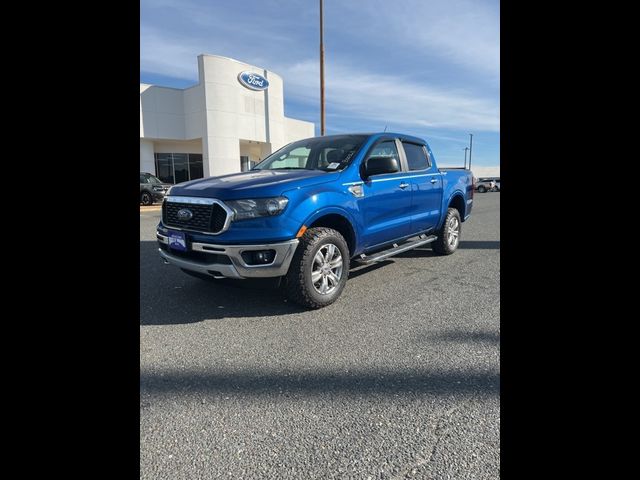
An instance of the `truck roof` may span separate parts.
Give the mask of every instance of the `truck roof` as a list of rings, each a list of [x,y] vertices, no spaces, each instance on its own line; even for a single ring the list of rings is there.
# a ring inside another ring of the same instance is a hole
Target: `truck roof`
[[[403,139],[404,139],[418,143],[427,143],[424,139],[410,135],[396,132],[377,132],[371,135],[386,135],[397,136]]]
[[[410,135],[396,132],[390,132],[358,132],[338,134],[330,135],[326,135],[326,137],[335,137],[353,135],[363,135],[371,137],[372,136],[381,136],[386,135],[395,136],[414,142],[424,144],[427,142],[424,139]]]

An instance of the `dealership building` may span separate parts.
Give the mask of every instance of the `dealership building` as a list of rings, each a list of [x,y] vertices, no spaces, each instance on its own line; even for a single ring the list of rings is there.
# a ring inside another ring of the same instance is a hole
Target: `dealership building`
[[[178,183],[193,179],[245,171],[272,152],[293,141],[314,136],[314,123],[284,117],[283,79],[273,72],[225,57],[205,54],[198,56],[199,83],[185,90],[140,83],[140,172],[151,172],[167,183]]]

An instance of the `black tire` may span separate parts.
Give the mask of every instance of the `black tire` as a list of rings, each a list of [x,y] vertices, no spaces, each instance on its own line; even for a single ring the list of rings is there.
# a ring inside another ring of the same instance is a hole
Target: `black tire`
[[[437,253],[443,255],[449,255],[455,252],[459,245],[461,230],[461,222],[460,215],[457,209],[453,208],[448,208],[446,216],[442,226],[437,234],[437,239],[433,242],[431,242],[432,250]],[[454,225],[457,231],[457,235],[455,235],[456,241],[452,244],[450,241],[450,234]]]
[[[146,191],[143,191],[140,196],[140,201],[142,205],[148,206],[153,204],[153,198],[152,194]]]
[[[193,277],[210,282],[215,282],[219,280],[210,275],[181,268],[182,271],[187,274]]]
[[[342,235],[335,230],[325,227],[309,228],[302,237],[294,255],[285,279],[284,291],[290,300],[307,308],[318,309],[329,305],[335,302],[341,294],[348,278],[350,261],[348,245]],[[338,266],[331,266],[336,260],[335,250],[330,245],[338,248],[341,257],[340,268],[338,276]],[[315,258],[321,249],[320,256],[325,259],[329,256],[330,250],[334,252],[326,263],[322,267]],[[321,276],[315,283],[320,284],[315,286],[311,275],[315,266]],[[327,293],[321,293],[318,289],[328,289]],[[338,278],[337,285],[331,278]]]
[[[486,192],[486,188],[484,186],[480,186],[479,188],[478,186],[478,192],[483,193],[485,193]]]

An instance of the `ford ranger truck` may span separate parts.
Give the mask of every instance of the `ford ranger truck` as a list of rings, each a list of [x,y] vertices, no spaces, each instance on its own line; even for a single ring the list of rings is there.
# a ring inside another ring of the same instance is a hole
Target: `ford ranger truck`
[[[293,142],[271,154],[249,171],[189,181],[171,187],[162,204],[162,218],[157,228],[159,252],[163,260],[200,279],[279,277],[289,299],[308,308],[320,308],[337,301],[348,279],[351,260],[366,263],[379,262],[399,253],[428,244],[437,254],[450,255],[456,250],[460,242],[461,224],[469,218],[473,203],[473,178],[469,169],[439,169],[429,145],[423,139],[401,134],[378,133],[323,136]]]

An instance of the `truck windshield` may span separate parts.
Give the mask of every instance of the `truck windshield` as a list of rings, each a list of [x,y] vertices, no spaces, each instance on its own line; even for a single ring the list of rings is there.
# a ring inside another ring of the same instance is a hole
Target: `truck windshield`
[[[320,137],[293,142],[270,155],[251,170],[294,170],[298,169],[332,171],[341,170],[345,168],[355,156],[368,136],[364,135],[341,135]]]

